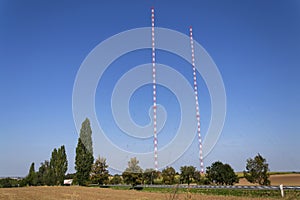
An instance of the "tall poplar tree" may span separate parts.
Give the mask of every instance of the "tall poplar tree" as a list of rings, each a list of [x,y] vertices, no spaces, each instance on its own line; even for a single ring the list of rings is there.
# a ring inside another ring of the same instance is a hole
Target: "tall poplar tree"
[[[67,170],[68,167],[67,156],[66,154],[64,145],[62,145],[57,151],[57,158],[55,167],[56,175],[56,180],[57,180],[56,184],[58,184],[62,185],[64,180],[65,174]]]
[[[35,186],[37,183],[37,176],[35,170],[34,163],[32,163],[30,167],[29,172],[26,178],[25,179],[25,183],[30,186]]]
[[[86,118],[84,122],[83,121],[82,126],[80,132],[80,138],[82,142],[85,146],[88,151],[93,155],[92,138],[92,130],[90,124],[90,122],[88,118]]]
[[[54,150],[52,152],[50,160],[50,170],[49,174],[50,178],[50,185],[54,185],[57,184],[57,175],[56,171],[57,165],[56,167],[57,159],[57,150],[55,147]]]
[[[51,182],[50,180],[50,183],[52,185],[62,185],[63,183],[64,177],[67,170],[68,165],[67,158],[64,145],[61,146],[61,147],[57,149],[55,148],[52,152],[51,158],[50,161],[50,170],[49,174]]]
[[[92,167],[94,159],[93,157],[92,138],[92,132],[89,119],[86,118],[82,125],[80,132],[80,135],[76,149],[75,165],[76,173],[76,179],[79,185],[86,185],[90,177],[90,174]]]

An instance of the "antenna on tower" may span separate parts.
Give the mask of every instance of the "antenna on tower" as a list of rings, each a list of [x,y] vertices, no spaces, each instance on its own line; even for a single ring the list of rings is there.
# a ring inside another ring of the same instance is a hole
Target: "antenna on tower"
[[[202,175],[204,172],[203,156],[202,145],[202,139],[200,129],[200,114],[199,109],[198,92],[197,81],[195,63],[194,45],[193,36],[193,30],[191,25],[189,30],[190,34],[190,38],[191,52],[193,73],[194,87],[195,100],[196,106],[196,110],[197,128],[197,132],[199,144],[199,151],[200,167],[200,171]]]
[[[154,7],[152,7],[151,10],[151,20],[152,26],[151,30],[152,40],[152,69],[153,87],[153,122],[154,140],[154,165],[156,172],[158,169],[158,152],[157,154],[158,149],[157,130],[157,121],[156,117],[157,117],[156,113],[157,109],[156,100],[156,70],[155,51],[155,36],[154,25],[155,20],[154,15]]]

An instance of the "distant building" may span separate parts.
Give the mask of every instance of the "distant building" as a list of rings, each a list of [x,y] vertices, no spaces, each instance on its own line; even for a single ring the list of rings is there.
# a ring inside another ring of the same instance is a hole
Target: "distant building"
[[[64,181],[64,185],[68,185],[68,186],[72,185],[73,181],[73,179],[65,179]]]

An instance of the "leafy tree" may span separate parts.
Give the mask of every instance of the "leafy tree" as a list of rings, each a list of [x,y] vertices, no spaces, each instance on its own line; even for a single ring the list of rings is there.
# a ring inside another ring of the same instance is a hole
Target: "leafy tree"
[[[200,171],[197,171],[197,169],[194,173],[193,177],[196,183],[199,184],[203,184],[202,181],[201,175]]]
[[[0,188],[6,188],[15,187],[19,187],[20,185],[20,183],[21,181],[17,179],[13,178],[12,178],[6,177],[8,178],[0,178]]]
[[[96,160],[94,164],[92,166],[91,174],[91,178],[93,182],[98,184],[100,185],[107,184],[109,181],[109,176],[108,169],[107,171],[108,165],[106,163],[106,159],[99,156]]]
[[[51,179],[52,179],[51,175],[50,174],[50,162],[47,160],[46,160],[42,163],[41,164],[40,168],[39,166],[39,171],[37,173],[37,185],[51,185],[52,183]]]
[[[12,187],[11,183],[10,182],[10,178],[3,178],[5,179],[0,179],[0,188],[8,188]]]
[[[202,176],[201,177],[201,172],[199,171],[195,171],[194,175],[193,176],[195,182],[199,185],[208,185],[210,183],[208,179],[206,177]]]
[[[143,179],[145,184],[153,184],[154,180],[158,178],[159,174],[159,172],[154,170],[155,169],[146,169],[143,174]]]
[[[133,159],[132,157],[128,163],[128,166],[125,171],[133,173],[142,173],[143,170],[142,169],[139,165],[139,162],[135,156]]]
[[[79,185],[85,185],[89,179],[92,166],[94,160],[93,153],[92,143],[92,139],[91,134],[92,136],[92,131],[90,125],[90,121],[86,118],[82,125],[80,132],[80,138],[78,139],[78,143],[76,149],[75,165],[76,173],[76,181],[77,181]]]
[[[254,157],[254,159],[251,158],[247,159],[246,170],[245,172],[244,170],[244,177],[251,183],[257,183],[261,185],[270,185],[270,183],[268,171],[269,171],[268,164],[265,158],[263,158],[259,153],[258,155]]]
[[[36,186],[37,182],[37,178],[35,170],[34,163],[32,163],[29,170],[29,173],[25,179],[26,186],[27,185],[32,186]]]
[[[224,170],[225,174],[224,179],[224,184],[229,185],[234,185],[232,184],[237,183],[239,182],[239,178],[238,177],[235,173],[232,167],[228,164],[224,164]]]
[[[134,173],[126,171],[125,170],[122,174],[122,175],[124,182],[124,183],[132,185],[133,188],[135,186],[142,183],[142,174],[140,173]]]
[[[229,164],[223,164],[222,162],[218,161],[216,162],[215,162],[209,167],[207,167],[206,174],[207,179],[212,183],[214,183],[224,185],[233,185],[234,183],[238,183],[239,180],[237,175],[234,172],[234,171]]]
[[[11,180],[10,178],[2,178],[4,179],[0,179],[0,188],[8,188],[12,187]]]
[[[50,163],[49,179],[49,185],[55,185],[57,182],[57,175],[56,171],[57,165],[58,153],[56,148],[55,147],[51,154]]]
[[[82,143],[80,138],[79,137],[78,142],[76,149],[75,165],[76,173],[76,180],[79,185],[86,185],[89,179],[91,170],[92,168],[93,161],[93,157],[91,153],[86,148],[84,144]]]
[[[193,176],[194,177],[196,169],[194,166],[182,166],[180,169],[181,172],[180,177],[180,178],[183,183],[187,183],[189,185],[192,180]]]
[[[85,146],[88,151],[93,155],[92,138],[92,130],[90,124],[90,122],[88,118],[86,118],[84,122],[82,124],[80,132],[80,137],[82,142]]]
[[[57,149],[55,147],[51,155],[50,162],[46,160],[43,164],[42,162],[38,172],[37,173],[37,184],[40,185],[62,185],[64,180],[68,165],[67,156],[66,154],[64,145]]]
[[[116,173],[110,181],[110,184],[117,185],[117,184],[121,184],[122,182],[122,177],[119,175],[117,174]]]
[[[126,169],[122,174],[123,179],[126,184],[131,184],[132,186],[133,187],[137,185],[142,183],[143,172],[142,168],[138,165],[139,163],[135,156],[133,159],[132,157],[128,163],[128,167]]]
[[[58,184],[62,185],[64,180],[66,171],[67,171],[68,167],[67,155],[66,154],[64,145],[62,145],[57,151],[57,159],[55,163],[55,167],[56,181],[57,181],[56,184]]]
[[[65,179],[74,179],[76,175],[75,173],[69,173],[65,175]]]
[[[176,173],[175,169],[172,167],[166,167],[166,168],[162,170],[163,183],[166,184],[174,184],[175,177]]]

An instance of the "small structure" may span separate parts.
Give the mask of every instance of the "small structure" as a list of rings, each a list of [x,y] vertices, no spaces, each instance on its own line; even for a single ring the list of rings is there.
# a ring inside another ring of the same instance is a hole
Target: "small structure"
[[[73,179],[65,179],[64,181],[64,185],[68,186],[72,185],[73,181]]]

